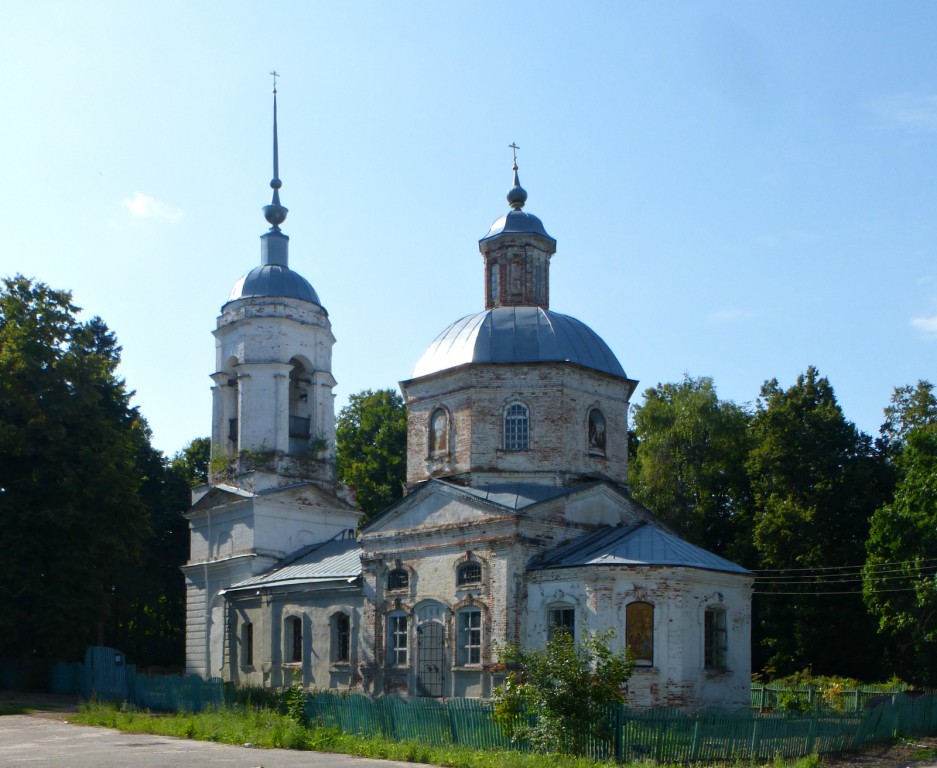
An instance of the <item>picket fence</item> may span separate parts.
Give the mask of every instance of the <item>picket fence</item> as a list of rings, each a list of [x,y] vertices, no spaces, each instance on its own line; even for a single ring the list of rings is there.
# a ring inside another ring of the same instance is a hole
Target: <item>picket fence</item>
[[[937,735],[937,695],[886,694],[879,687],[852,696],[860,706],[839,713],[820,707],[801,715],[778,709],[773,711],[709,709],[693,712],[671,709],[632,710],[621,706],[610,707],[605,714],[609,737],[587,745],[589,753],[596,758],[615,758],[623,762],[651,760],[661,763],[708,761],[770,760],[776,756],[792,758],[815,753],[858,752],[900,736]],[[336,728],[342,732],[402,741],[411,740],[439,746],[460,745],[477,749],[529,749],[529,745],[510,741],[493,721],[491,705],[472,699],[433,700],[345,695],[326,693],[306,694],[305,713],[309,721]],[[238,688],[217,678],[141,675],[113,649],[90,649],[84,664],[53,664],[49,671],[49,688],[56,693],[78,693],[86,698],[126,702],[149,710],[198,712],[209,708],[240,707],[282,707],[282,694],[268,690]],[[778,690],[753,690],[753,704],[758,707]],[[13,682],[14,672],[0,664],[0,683]],[[872,696],[884,699],[873,707]]]

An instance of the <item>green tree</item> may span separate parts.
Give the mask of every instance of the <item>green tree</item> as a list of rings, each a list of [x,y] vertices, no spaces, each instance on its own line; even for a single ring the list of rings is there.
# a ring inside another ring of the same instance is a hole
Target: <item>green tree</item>
[[[614,631],[598,634],[588,634],[578,646],[568,631],[557,631],[544,649],[527,651],[511,644],[502,651],[501,660],[508,670],[504,685],[495,690],[494,720],[510,738],[528,741],[540,751],[584,754],[591,740],[607,740],[613,735],[614,721],[609,719],[609,705],[624,702],[624,686],[635,668],[627,649],[616,652],[609,647]]]
[[[0,590],[6,597],[0,616],[0,657],[79,657],[87,643],[101,640],[112,614],[114,588],[124,568],[137,561],[150,530],[147,511],[138,494],[141,478],[135,455],[140,416],[129,404],[130,396],[116,371],[121,355],[115,337],[98,317],[80,323],[70,294],[20,276],[3,279],[0,289],[0,526],[4,532],[0,540]]]
[[[631,484],[636,498],[693,543],[742,563],[750,564],[754,554],[751,545],[751,488],[745,466],[749,444],[749,414],[735,403],[719,400],[711,377],[693,378],[686,376],[682,382],[664,384],[645,390],[642,404],[634,408],[634,430],[637,437],[637,449],[631,464]]]
[[[370,519],[402,496],[406,473],[407,415],[401,396],[389,388],[375,391],[368,390],[350,396],[348,404],[338,414],[336,429],[336,453],[338,478],[354,490],[359,505],[364,514],[363,520]]]
[[[171,463],[174,470],[180,473],[189,487],[195,487],[207,484],[211,453],[211,439],[206,437],[200,437],[192,440],[182,449],[174,455]]]
[[[901,476],[892,501],[876,510],[872,518],[867,546],[868,556],[863,572],[863,587],[866,604],[879,621],[879,630],[892,641],[888,645],[892,666],[905,679],[932,686],[937,680],[937,545],[937,422],[931,422],[904,432],[905,449],[897,460]]]
[[[865,609],[855,579],[830,587],[828,575],[833,567],[854,575],[864,562],[869,517],[889,494],[890,473],[884,458],[875,452],[870,438],[845,419],[829,381],[811,366],[790,389],[782,390],[775,379],[764,383],[752,424],[753,444],[747,464],[755,497],[754,541],[761,559],[761,569],[770,569],[755,598],[756,667],[763,666],[785,675],[811,665],[816,672],[873,679],[880,674],[881,651],[873,622]]]
[[[894,454],[900,452],[910,431],[928,424],[937,423],[937,397],[934,393],[934,385],[926,380],[919,380],[915,386],[907,385],[896,387],[893,391],[889,404],[884,410],[885,419],[880,431],[882,439],[890,453]]]

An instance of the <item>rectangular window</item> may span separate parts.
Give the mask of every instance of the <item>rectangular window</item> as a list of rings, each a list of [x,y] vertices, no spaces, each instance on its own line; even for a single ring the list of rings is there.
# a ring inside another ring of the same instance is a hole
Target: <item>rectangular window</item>
[[[284,658],[287,663],[297,663],[302,662],[302,619],[298,617],[290,617],[286,620],[285,627],[285,649]]]
[[[626,605],[626,641],[632,660],[639,666],[652,666],[654,654],[653,631],[653,605],[643,602],[634,602]]]
[[[253,626],[251,622],[246,622],[242,625],[241,638],[241,664],[245,666],[253,665]]]
[[[404,615],[393,615],[389,617],[388,636],[388,661],[391,666],[405,666],[408,662],[408,640],[407,617]]]
[[[481,611],[477,609],[467,609],[459,612],[458,634],[459,638],[458,661],[460,665],[481,664],[481,643],[482,639],[481,620]]]
[[[462,587],[472,585],[480,584],[482,575],[481,565],[476,562],[470,562],[462,565],[457,572],[457,586]]]
[[[575,638],[575,609],[568,607],[558,607],[549,610],[548,619],[548,641],[552,641],[555,634],[558,630],[564,630],[573,638]]]
[[[529,447],[529,416],[527,408],[521,404],[515,403],[508,407],[504,416],[504,451],[527,451]]]
[[[705,668],[721,670],[726,668],[727,633],[726,628],[726,612],[721,609],[706,609],[705,614],[705,645],[704,660]]]
[[[348,616],[344,614],[338,614],[335,619],[336,644],[335,661],[340,662],[346,662],[350,661],[350,620]]]

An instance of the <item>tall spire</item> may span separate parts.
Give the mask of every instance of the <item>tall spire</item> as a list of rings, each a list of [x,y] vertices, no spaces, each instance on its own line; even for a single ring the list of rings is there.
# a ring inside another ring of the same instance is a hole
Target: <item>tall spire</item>
[[[279,75],[274,71],[270,73],[274,77],[273,98],[273,177],[269,185],[273,190],[271,204],[263,206],[264,217],[271,226],[268,232],[261,236],[261,247],[262,265],[268,265],[288,267],[288,246],[289,238],[281,232],[280,227],[287,217],[288,209],[280,204],[279,189],[283,186],[279,177],[278,158],[277,96],[276,79]]]
[[[511,206],[515,211],[519,211],[523,208],[527,198],[527,192],[520,184],[518,174],[518,168],[516,156],[517,150],[521,148],[516,145],[516,141],[509,145],[513,152],[513,169],[514,175],[512,188],[507,195],[507,200]]]
[[[273,190],[272,201],[270,205],[264,206],[263,210],[266,219],[273,230],[279,231],[279,225],[283,223],[289,210],[280,204],[279,191],[282,185],[278,170],[278,140],[277,117],[277,96],[276,79],[279,75],[275,70],[270,73],[274,78],[273,97],[273,176],[270,185]]]

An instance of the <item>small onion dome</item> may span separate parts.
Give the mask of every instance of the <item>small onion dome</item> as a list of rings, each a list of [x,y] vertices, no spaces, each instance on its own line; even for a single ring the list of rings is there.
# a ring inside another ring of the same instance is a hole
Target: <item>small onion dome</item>
[[[296,272],[284,266],[268,264],[256,267],[236,282],[229,295],[228,302],[245,298],[268,297],[279,297],[297,299],[320,305],[319,297],[309,282]]]
[[[526,190],[520,185],[517,165],[515,164],[513,169],[514,171],[514,181],[512,189],[508,193],[506,197],[509,204],[515,210],[521,210],[526,202],[528,196]]]
[[[495,307],[463,318],[448,327],[434,340],[415,367],[412,378],[421,377],[466,364],[568,362],[617,377],[628,378],[613,352],[597,333],[577,319],[537,307],[527,306]]]
[[[555,240],[546,231],[542,222],[537,216],[523,211],[522,209],[527,199],[527,192],[520,186],[517,168],[515,164],[514,169],[514,185],[507,195],[507,200],[513,210],[496,220],[491,226],[487,234],[479,242],[483,242],[501,235],[524,234],[532,234],[545,238],[555,244]]]

